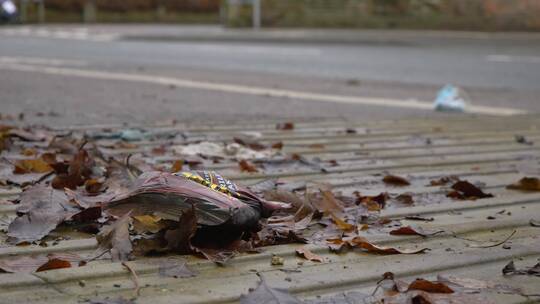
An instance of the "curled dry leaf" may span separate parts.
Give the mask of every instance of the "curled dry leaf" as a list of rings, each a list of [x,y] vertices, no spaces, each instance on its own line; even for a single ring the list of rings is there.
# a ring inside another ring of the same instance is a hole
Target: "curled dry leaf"
[[[253,173],[258,172],[258,169],[252,164],[246,160],[241,160],[238,162],[240,169],[241,172],[246,172]]]
[[[183,212],[177,224],[177,228],[168,230],[165,233],[165,239],[167,242],[167,247],[172,250],[182,253],[186,253],[191,251],[191,240],[195,234],[197,229],[197,219],[196,214],[194,208],[187,210]]]
[[[327,239],[327,243],[332,251],[341,251],[344,247],[351,248],[359,248],[371,253],[386,255],[401,254],[416,254],[423,253],[429,250],[428,248],[416,249],[399,249],[391,247],[384,247],[372,244],[368,240],[364,238],[359,236],[354,236],[356,237]]]
[[[182,170],[184,162],[183,160],[176,160],[172,165],[170,171],[170,172],[174,173],[179,172]]]
[[[129,226],[131,222],[130,212],[121,217],[112,224],[107,226],[104,226],[100,232],[96,237],[101,250],[110,250],[112,260],[116,262],[119,261],[127,261],[133,249],[129,234]]]
[[[430,182],[430,186],[443,186],[448,184],[452,182],[453,183],[454,183],[460,180],[459,179],[457,176],[453,176],[445,176],[438,179],[432,180]]]
[[[359,192],[355,192],[356,199],[356,203],[360,205],[364,205],[368,210],[369,211],[374,211],[376,212],[381,210],[385,208],[386,204],[386,202],[389,198],[389,197],[388,193],[384,192],[376,196],[364,196],[360,193]]]
[[[452,185],[453,191],[447,194],[447,197],[463,200],[473,200],[477,199],[490,198],[494,196],[489,193],[484,193],[481,189],[467,181],[459,181]]]
[[[423,228],[419,227],[404,226],[390,231],[389,234],[394,235],[416,235],[424,237],[430,236],[444,232],[440,230],[434,231],[425,231]]]
[[[295,250],[295,251],[297,255],[310,261],[319,262],[323,262],[324,260],[322,257],[316,254],[315,254],[308,249],[304,247],[303,247]]]
[[[410,184],[410,182],[406,179],[402,177],[394,175],[387,175],[383,178],[383,182],[386,184],[396,186],[409,186]]]
[[[70,162],[68,168],[67,173],[58,173],[51,183],[52,187],[56,189],[65,189],[63,188],[75,189],[79,186],[84,185],[85,181],[89,179],[92,173],[93,161],[90,157],[88,153],[85,149],[80,149]]]
[[[521,179],[521,180],[514,184],[507,186],[507,189],[517,190],[528,191],[540,191],[540,179],[539,179],[535,177],[525,177]]]
[[[445,284],[440,282],[435,281],[431,281],[419,278],[418,278],[409,285],[408,290],[419,290],[424,291],[430,293],[454,293],[454,290],[453,290]]]
[[[330,213],[331,217],[337,228],[343,231],[348,232],[353,232],[356,228],[356,226],[352,224],[346,222],[338,217],[332,213]]]

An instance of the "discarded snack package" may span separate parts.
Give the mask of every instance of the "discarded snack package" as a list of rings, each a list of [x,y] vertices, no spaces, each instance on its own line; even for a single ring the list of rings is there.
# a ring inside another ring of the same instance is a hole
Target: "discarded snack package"
[[[193,208],[196,214],[199,225],[213,226],[228,224],[241,229],[250,230],[256,227],[261,217],[269,217],[273,211],[290,208],[289,204],[270,201],[261,198],[247,188],[237,185],[229,180],[214,172],[202,171],[170,173],[162,172],[148,172],[141,174],[135,182],[131,191],[120,197],[115,198],[104,206],[107,213],[118,216],[131,212],[131,216],[144,215],[158,215],[162,218],[178,221],[183,213]]]

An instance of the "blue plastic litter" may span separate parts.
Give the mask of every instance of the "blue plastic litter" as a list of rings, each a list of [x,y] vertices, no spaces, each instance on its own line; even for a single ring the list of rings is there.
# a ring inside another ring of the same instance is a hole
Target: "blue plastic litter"
[[[455,86],[451,85],[446,85],[439,91],[436,98],[434,102],[434,108],[436,111],[451,112],[464,112],[468,103],[468,98],[465,92],[461,89]]]

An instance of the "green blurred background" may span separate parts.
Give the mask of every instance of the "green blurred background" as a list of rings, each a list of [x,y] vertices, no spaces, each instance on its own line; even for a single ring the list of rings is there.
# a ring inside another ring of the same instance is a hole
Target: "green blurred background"
[[[261,0],[263,27],[369,28],[445,29],[494,31],[499,30],[524,30],[535,31],[540,30],[540,0]],[[19,1],[20,7],[25,10],[25,23],[39,22],[41,13],[41,21],[53,23],[74,22],[149,22],[215,24],[220,23],[230,27],[251,27],[251,5],[249,0],[46,0],[41,4],[31,1]]]

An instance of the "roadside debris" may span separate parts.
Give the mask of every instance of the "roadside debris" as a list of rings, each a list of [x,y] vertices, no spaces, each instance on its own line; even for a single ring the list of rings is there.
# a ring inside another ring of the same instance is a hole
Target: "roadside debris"
[[[513,261],[510,261],[502,270],[503,275],[529,275],[536,276],[540,277],[540,263],[538,263],[531,267],[527,267],[522,269],[517,269]]]
[[[524,177],[516,183],[507,186],[507,189],[517,190],[528,191],[540,191],[540,181],[538,178],[534,177]]]
[[[523,135],[515,135],[515,141],[518,143],[531,146],[535,143],[529,140]]]
[[[447,112],[456,112],[460,113],[465,112],[467,106],[470,102],[470,99],[463,89],[452,85],[446,85],[439,91],[433,105],[436,111]]]
[[[481,189],[467,181],[458,181],[452,185],[453,191],[449,192],[446,197],[462,200],[473,200],[493,197],[493,195],[489,193],[484,193]]]

